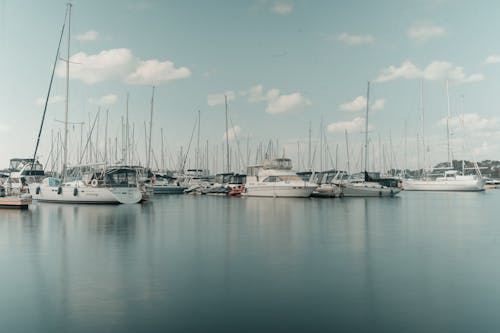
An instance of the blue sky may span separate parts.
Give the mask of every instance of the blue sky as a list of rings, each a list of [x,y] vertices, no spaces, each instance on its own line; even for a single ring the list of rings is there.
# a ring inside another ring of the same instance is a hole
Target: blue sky
[[[101,106],[97,146],[103,150],[105,110],[109,110],[109,143],[121,145],[121,117],[125,114],[126,94],[130,94],[129,110],[131,131],[134,125],[135,159],[145,162],[144,124],[149,121],[152,85],[156,86],[154,109],[153,144],[157,164],[161,164],[160,128],[164,131],[166,164],[169,168],[177,161],[181,148],[186,151],[197,115],[201,111],[201,141],[204,161],[207,141],[210,169],[220,172],[225,131],[224,94],[229,98],[230,129],[229,134],[234,166],[254,162],[259,145],[267,147],[271,139],[280,152],[292,158],[297,169],[307,169],[309,123],[312,128],[312,147],[315,166],[347,168],[345,129],[348,136],[351,169],[359,169],[363,139],[367,81],[371,81],[369,126],[370,146],[370,169],[407,166],[412,168],[446,160],[447,79],[449,83],[453,157],[457,158],[500,159],[498,111],[500,107],[500,28],[496,15],[500,10],[500,4],[494,1],[479,2],[442,0],[399,1],[316,1],[290,0],[206,1],[87,1],[73,1],[71,31],[70,122],[85,122],[85,132]],[[0,164],[5,168],[10,158],[32,155],[43,108],[41,102],[45,96],[66,6],[65,0],[48,2],[0,0],[0,108],[2,115],[0,126]],[[61,130],[64,111],[64,62],[59,62],[39,155],[44,163],[51,152],[51,133],[56,137]],[[70,163],[75,163],[80,143],[80,128],[70,126]],[[194,167],[196,139],[192,144],[187,165]],[[423,85],[423,132],[419,87]],[[321,124],[324,132],[323,150],[320,149]],[[61,57],[66,58],[66,42]]]

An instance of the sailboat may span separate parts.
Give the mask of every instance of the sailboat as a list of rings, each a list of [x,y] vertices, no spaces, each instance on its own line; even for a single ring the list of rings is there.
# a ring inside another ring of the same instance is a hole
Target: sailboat
[[[405,191],[458,191],[462,192],[471,191],[484,191],[485,180],[482,176],[476,162],[475,165],[476,174],[470,175],[461,174],[456,170],[454,170],[451,159],[449,122],[450,118],[450,108],[448,82],[446,80],[447,105],[448,107],[447,122],[448,160],[449,168],[442,174],[438,177],[429,177],[422,179],[408,179],[404,180],[403,185]]]
[[[339,196],[344,197],[391,197],[398,194],[401,190],[399,187],[388,187],[372,180],[368,174],[367,170],[368,166],[368,125],[369,103],[370,81],[367,85],[367,90],[365,128],[365,142],[364,175],[364,179],[356,180],[349,180],[345,182],[341,182],[339,185],[341,190]]]
[[[79,203],[110,203],[114,204],[123,203],[136,203],[140,202],[142,198],[142,194],[137,185],[137,170],[130,167],[108,167],[101,165],[90,165],[73,168],[78,173],[74,173],[72,179],[67,181],[69,175],[68,164],[68,125],[69,103],[69,70],[70,48],[70,35],[68,32],[67,37],[66,82],[65,124],[64,135],[63,168],[61,178],[49,177],[45,178],[40,182],[36,182],[29,184],[29,190],[34,200],[42,202]],[[59,42],[59,47],[61,42],[67,18],[68,30],[69,31],[72,4],[68,1],[65,21]],[[37,151],[46,111],[47,103],[46,101],[44,113],[38,137],[37,145],[35,149],[35,156]],[[47,101],[49,97],[55,65],[55,63],[47,96]]]

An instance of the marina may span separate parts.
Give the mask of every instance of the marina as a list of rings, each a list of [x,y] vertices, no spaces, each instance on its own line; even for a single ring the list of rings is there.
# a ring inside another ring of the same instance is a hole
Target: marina
[[[301,332],[500,332],[500,223],[495,209],[500,199],[500,98],[498,94],[500,55],[492,46],[500,37],[499,4],[443,1],[400,2],[392,0],[360,3],[333,1],[266,0],[197,2],[137,0],[80,1],[4,2],[0,5],[0,114],[0,332],[187,332],[288,333]]]

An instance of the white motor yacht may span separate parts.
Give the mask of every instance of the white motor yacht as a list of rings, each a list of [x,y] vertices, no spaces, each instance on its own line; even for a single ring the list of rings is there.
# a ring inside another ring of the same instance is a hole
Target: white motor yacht
[[[292,164],[290,159],[286,158],[277,158],[272,160],[266,160],[262,165],[252,166],[248,167],[244,195],[250,196],[271,197],[309,197],[316,188],[317,184],[302,180],[292,169]]]

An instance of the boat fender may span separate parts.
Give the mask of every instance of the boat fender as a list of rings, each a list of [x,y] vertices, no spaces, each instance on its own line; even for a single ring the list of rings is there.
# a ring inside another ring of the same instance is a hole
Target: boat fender
[[[57,192],[58,195],[62,194],[62,188],[63,187],[59,186]]]
[[[35,191],[37,195],[39,195],[41,191],[41,188],[39,186],[35,189],[37,190]]]
[[[91,182],[91,186],[93,187],[97,187],[98,183],[98,180],[97,179],[93,179]]]
[[[343,198],[344,197],[344,193],[342,191],[339,195],[339,198]]]
[[[390,191],[390,195],[393,196],[394,194],[393,190],[391,189]]]
[[[382,196],[382,191],[379,191],[379,196]]]
[[[73,195],[76,196],[78,195],[78,189],[75,187],[73,191]]]

